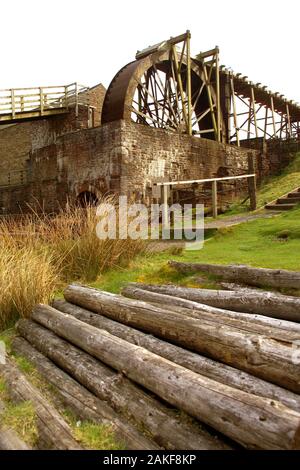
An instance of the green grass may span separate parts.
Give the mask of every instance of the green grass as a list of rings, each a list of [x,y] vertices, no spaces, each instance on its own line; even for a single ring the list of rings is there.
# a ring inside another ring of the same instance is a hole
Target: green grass
[[[199,285],[199,279],[192,275],[188,276],[178,273],[167,265],[170,258],[178,261],[226,264],[245,264],[253,266],[300,271],[300,208],[269,219],[257,219],[232,227],[220,229],[215,236],[205,241],[203,250],[195,251],[184,251],[180,254],[173,254],[166,252],[138,257],[132,261],[129,268],[110,271],[103,275],[92,285],[107,291],[118,293],[129,282],[162,283],[170,282],[191,287]],[[211,277],[200,282],[201,287],[214,287],[214,282]]]
[[[7,402],[6,403],[5,411],[1,417],[1,424],[15,431],[28,445],[33,446],[37,443],[38,433],[36,423],[36,416],[34,408],[30,402],[26,401],[18,404]]]
[[[265,180],[257,191],[257,205],[258,209],[263,208],[267,204],[284,195],[298,187],[300,187],[300,152],[294,156],[289,165],[282,171],[280,175],[271,177]],[[243,205],[241,202],[244,198],[235,202],[230,205],[230,209],[223,214],[220,215],[219,218],[226,218],[226,217],[243,213],[249,210],[249,203],[247,200]],[[214,220],[210,216],[206,221]]]
[[[126,448],[125,444],[117,439],[111,425],[107,424],[99,424],[84,420],[82,421],[77,419],[73,412],[68,409],[64,410],[64,417],[72,429],[72,433],[77,441],[84,447],[88,449],[99,450],[125,450]]]

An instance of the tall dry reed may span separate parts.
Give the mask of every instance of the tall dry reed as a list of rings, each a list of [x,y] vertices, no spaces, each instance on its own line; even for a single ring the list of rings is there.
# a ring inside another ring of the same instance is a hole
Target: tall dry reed
[[[105,270],[119,266],[125,266],[133,257],[144,249],[145,245],[143,241],[130,239],[102,240],[97,237],[96,230],[97,221],[95,208],[91,207],[85,209],[68,206],[54,216],[32,212],[17,219],[13,218],[0,220],[0,329],[10,324],[19,316],[29,316],[34,305],[41,302],[47,303],[57,290],[61,289],[66,283],[74,281],[90,282],[95,280]]]

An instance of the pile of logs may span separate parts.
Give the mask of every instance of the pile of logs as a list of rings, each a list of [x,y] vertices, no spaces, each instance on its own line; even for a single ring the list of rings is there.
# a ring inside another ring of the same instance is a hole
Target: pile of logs
[[[300,449],[300,348],[299,299],[281,296],[279,305],[271,294],[270,302],[254,302],[256,308],[246,311],[254,297],[252,292],[245,290],[239,304],[237,295],[225,296],[219,292],[236,294],[236,291],[219,291],[139,284],[128,284],[121,296],[78,285],[70,285],[65,291],[65,300],[55,300],[52,306],[40,305],[36,306],[30,319],[21,319],[17,325],[18,337],[12,342],[15,352],[28,358],[55,389],[66,406],[72,409],[79,418],[108,423],[128,449],[235,449],[243,447],[253,449]]]

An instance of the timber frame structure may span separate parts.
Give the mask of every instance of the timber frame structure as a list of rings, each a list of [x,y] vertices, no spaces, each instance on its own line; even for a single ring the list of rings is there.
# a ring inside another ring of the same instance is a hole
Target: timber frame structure
[[[228,125],[227,134],[227,143],[234,143],[239,146],[242,139],[246,140],[262,138],[263,140],[279,138],[281,140],[291,139],[300,137],[300,108],[299,104],[293,101],[289,101],[281,94],[277,92],[273,93],[259,83],[254,84],[247,77],[240,74],[235,74],[222,66],[220,72],[225,96],[230,98],[226,109]]]
[[[218,46],[191,58],[190,47],[191,34],[188,32],[137,52],[135,61],[122,68],[113,79],[106,94],[102,115],[102,123],[123,119],[141,124],[210,139],[240,146],[242,141],[253,139],[300,139],[300,104],[285,99],[280,93],[273,93],[259,83],[254,84],[241,74],[235,74],[220,63]]]

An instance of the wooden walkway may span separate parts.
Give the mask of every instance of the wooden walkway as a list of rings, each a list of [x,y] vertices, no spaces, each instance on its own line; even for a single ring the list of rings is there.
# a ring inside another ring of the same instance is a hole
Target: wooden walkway
[[[70,107],[76,107],[76,116],[78,113],[78,108],[79,104],[84,105],[88,105],[87,87],[75,83],[62,86],[53,86],[29,88],[17,88],[0,90],[0,125],[6,125],[27,120],[67,113]]]

